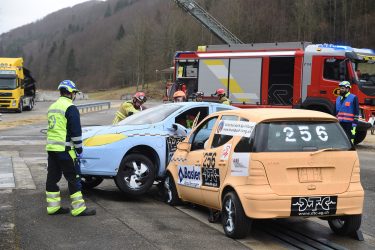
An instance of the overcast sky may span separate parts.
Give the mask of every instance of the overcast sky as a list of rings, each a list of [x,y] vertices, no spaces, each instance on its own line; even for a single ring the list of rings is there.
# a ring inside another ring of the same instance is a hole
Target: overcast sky
[[[0,34],[8,31],[15,28],[35,21],[41,19],[47,15],[51,13],[66,7],[70,7],[83,2],[90,1],[88,0],[0,0]]]

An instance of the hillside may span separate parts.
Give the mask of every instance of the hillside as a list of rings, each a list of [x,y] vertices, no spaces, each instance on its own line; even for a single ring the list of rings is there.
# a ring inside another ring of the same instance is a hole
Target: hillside
[[[132,86],[155,80],[157,70],[171,66],[174,53],[178,50],[194,50],[198,45],[222,43],[211,34],[191,17],[178,8],[172,0],[107,0],[106,2],[98,1],[87,2],[55,12],[34,23],[20,27],[0,36],[0,57],[24,57],[26,65],[32,72],[41,88],[54,89],[60,80],[69,78],[77,82],[82,89],[89,90]],[[242,40],[246,42],[305,41],[348,44],[357,47],[373,47],[375,43],[375,32],[372,28],[375,24],[375,1],[371,0],[297,0],[201,0],[197,1]]]

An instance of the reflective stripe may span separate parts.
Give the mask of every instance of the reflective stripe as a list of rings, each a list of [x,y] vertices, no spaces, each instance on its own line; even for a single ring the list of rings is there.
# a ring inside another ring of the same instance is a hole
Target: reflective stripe
[[[51,215],[52,214],[56,213],[60,208],[60,206],[58,207],[47,207],[47,213]]]
[[[60,192],[47,192],[46,190],[46,194],[47,198],[55,198],[60,197]]]
[[[73,147],[78,148],[82,147],[82,143],[78,144],[73,145],[75,146]]]
[[[82,196],[78,196],[70,199],[73,201],[71,202],[76,201],[83,200]],[[78,174],[78,176],[79,176],[79,175]]]
[[[354,114],[349,113],[345,112],[339,112],[338,115],[342,115],[351,116],[352,117],[353,116],[354,118]]]
[[[81,191],[77,191],[77,192],[71,195],[70,196],[71,200],[72,199],[76,197],[82,197],[82,192]]]
[[[71,137],[72,141],[81,141],[82,139],[82,137],[80,136],[78,137]]]
[[[73,211],[79,208],[84,207],[85,207],[85,203],[82,199],[82,202],[72,203],[71,205],[73,209]]]
[[[47,202],[49,208],[50,207],[60,207],[61,203],[60,201],[56,202]]]
[[[64,142],[57,141],[47,140],[47,144],[57,145],[61,145],[64,146],[67,144]]]
[[[126,116],[121,113],[122,112],[117,111],[116,114],[119,118],[124,119]]]
[[[47,111],[49,112],[47,113],[57,113],[61,114],[65,116],[65,111],[57,109],[52,109]]]

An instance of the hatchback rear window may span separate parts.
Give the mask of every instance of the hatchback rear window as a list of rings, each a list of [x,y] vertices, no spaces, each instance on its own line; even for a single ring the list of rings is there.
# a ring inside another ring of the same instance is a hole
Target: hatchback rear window
[[[350,150],[352,147],[345,133],[338,123],[328,122],[302,122],[281,122],[263,123],[259,124],[259,129],[256,136],[256,152],[291,152],[314,151],[321,149],[332,148],[336,150]]]

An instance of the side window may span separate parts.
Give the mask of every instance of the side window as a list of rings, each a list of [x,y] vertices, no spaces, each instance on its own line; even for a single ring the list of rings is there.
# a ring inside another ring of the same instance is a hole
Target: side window
[[[198,123],[197,124],[203,120],[208,114],[208,107],[198,107],[196,108],[192,108],[183,112],[175,118],[175,123],[177,123],[187,128],[191,128],[195,119],[199,113]]]
[[[339,59],[332,58],[328,58],[324,60],[324,68],[323,77],[326,79],[338,81],[348,80],[348,73],[346,67],[346,61]]]
[[[255,135],[255,128],[254,130],[250,137],[242,137],[240,141],[239,141],[234,149],[234,152],[239,153],[253,152],[253,147]],[[244,121],[249,121],[248,119],[242,118],[239,120]]]
[[[227,135],[218,134],[214,134],[214,136],[212,142],[211,148],[214,148],[219,147],[223,145],[233,138],[233,136]],[[228,120],[237,121],[238,119],[238,117],[237,116],[229,115],[223,115],[221,118],[221,120]]]
[[[204,149],[204,145],[205,143],[209,138],[212,130],[214,126],[216,121],[217,121],[218,117],[213,117],[201,124],[190,138],[189,144],[190,143],[191,145],[191,151],[197,150]]]

